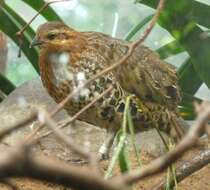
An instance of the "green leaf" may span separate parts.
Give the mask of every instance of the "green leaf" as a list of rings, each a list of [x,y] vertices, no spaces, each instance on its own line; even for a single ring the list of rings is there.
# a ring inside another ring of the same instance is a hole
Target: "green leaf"
[[[179,107],[179,111],[181,116],[186,120],[191,120],[195,119],[196,115],[195,111],[194,110],[194,104],[193,106],[194,102],[196,102],[201,103],[202,101],[202,100],[196,97],[186,93],[183,93],[183,96],[182,101]]]
[[[128,151],[126,147],[127,146],[123,146],[119,154],[119,159],[118,157],[120,169],[122,173],[126,172],[130,170],[130,161],[128,157]],[[124,135],[121,133],[120,132],[118,136],[117,140],[118,138],[118,144],[120,141],[121,135]]]
[[[17,36],[16,35],[17,31],[18,33],[26,23],[22,18],[9,7],[5,4],[1,3],[3,4],[0,7],[0,29],[6,34],[18,45],[19,45],[19,40]],[[31,27],[28,27],[24,33],[23,36],[23,41],[21,49],[37,71],[39,71],[38,62],[38,52],[36,48],[29,48],[31,40],[32,40],[35,34],[35,33]]]
[[[191,20],[199,24],[208,28],[210,28],[210,24],[209,20],[210,16],[210,6],[201,2],[199,2],[195,0],[189,0],[181,2],[183,0],[176,0],[178,1],[170,2],[166,2],[169,3],[176,3],[177,6],[174,8],[178,7],[177,8],[182,6],[181,3],[187,3],[189,8],[185,9],[185,13],[189,20]],[[154,1],[142,0],[139,2],[142,3],[153,8],[156,8],[158,1]]]
[[[117,160],[119,160],[120,166],[120,167],[122,166],[121,170],[123,171],[129,169],[129,163],[128,159],[122,151],[124,151],[125,143],[127,136],[127,115],[129,108],[130,102],[130,98],[132,97],[128,96],[126,100],[125,109],[123,115],[122,127],[121,128],[117,133],[118,141],[118,143],[113,154],[111,161],[108,167],[107,171],[105,175],[105,179],[108,179],[112,174],[113,169]]]
[[[185,51],[183,47],[181,47],[181,45],[175,40],[171,42],[170,42],[156,50],[156,52],[160,55],[161,59],[166,59],[168,57],[182,52]]]
[[[119,141],[115,149],[109,165],[104,178],[107,179],[110,177],[111,177],[113,169],[116,163],[119,158],[119,156],[122,150],[125,145],[126,135],[123,131],[122,133],[122,129],[120,130],[119,130],[117,135],[121,134],[120,135]]]
[[[0,75],[0,87],[1,91],[5,93],[7,95],[11,93],[15,88],[15,85],[10,82],[6,77],[1,74]]]
[[[191,16],[192,20],[193,20],[199,24],[206,27],[210,28],[210,20],[209,22],[210,14],[210,6],[201,2],[196,1],[194,0],[195,1],[190,1],[189,4],[191,4],[192,8],[191,9]]]
[[[161,15],[159,19],[159,23],[171,33],[176,39],[185,49],[190,54],[191,58],[191,62],[193,65],[195,71],[196,77],[202,79],[206,83],[209,88],[210,86],[210,76],[208,71],[210,70],[210,56],[209,49],[210,39],[209,37],[205,38],[205,39],[201,37],[203,32],[197,25],[196,20],[192,20],[193,10],[193,5],[194,1],[186,1],[178,0],[176,1],[166,1],[165,8]],[[158,1],[151,1],[143,0],[142,2],[147,5],[154,7],[157,5]]]
[[[133,38],[131,37],[134,37],[137,32],[142,29],[142,27],[146,24],[152,19],[153,15],[154,14],[150,15],[145,18],[135,26],[131,29],[132,30],[128,32],[128,35],[127,33],[124,39],[128,41],[129,41]]]
[[[135,131],[132,118],[130,111],[130,109],[127,114],[128,125],[129,131],[131,135],[131,140],[135,153],[136,157],[139,167],[143,164],[142,163],[140,155],[140,151],[141,151],[140,149],[138,150],[135,137]]]
[[[40,14],[48,20],[50,21],[55,20],[61,21],[61,19],[53,9],[49,6],[45,9],[45,10],[40,13]],[[39,11],[41,7],[43,7],[45,3],[43,0],[22,0],[22,1],[30,6],[37,11]]]
[[[190,58],[180,67],[178,71],[179,81],[179,85],[182,91],[189,94],[195,94],[196,92],[202,84],[203,83],[199,76],[197,74],[194,68],[192,63],[192,59]]]

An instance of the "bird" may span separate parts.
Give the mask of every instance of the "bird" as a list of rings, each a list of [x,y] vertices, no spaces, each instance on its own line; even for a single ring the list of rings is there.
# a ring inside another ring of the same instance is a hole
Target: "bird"
[[[93,81],[89,86],[82,86],[87,80],[91,79],[92,77],[121,59],[128,51],[131,43],[121,39],[114,38],[106,34],[98,32],[81,32],[74,29],[61,22],[55,21],[51,21],[40,25],[37,30],[36,35],[30,46],[37,46],[40,48],[39,57],[39,66],[41,79],[50,96],[58,103],[60,102],[78,87],[83,87],[64,107],[70,115],[73,115],[112,85],[113,89],[85,112],[80,115],[78,119],[103,128],[107,129],[107,136],[104,143],[99,150],[99,154],[104,158],[108,156],[111,145],[112,146],[115,135],[122,125],[122,118],[125,107],[126,98],[131,97],[129,107],[136,131],[143,131],[155,127],[169,134],[176,126],[178,115],[177,107],[181,99],[181,93],[177,83],[177,76],[175,68],[161,60],[159,56],[147,47],[143,45],[139,45],[133,52],[131,56],[127,59],[125,64]]]

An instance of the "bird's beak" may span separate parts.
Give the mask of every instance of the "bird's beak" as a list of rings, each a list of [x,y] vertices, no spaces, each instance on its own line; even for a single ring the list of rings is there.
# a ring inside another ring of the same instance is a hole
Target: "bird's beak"
[[[36,35],[35,37],[32,41],[30,45],[30,49],[31,48],[35,46],[39,46],[42,45],[43,42],[39,40],[39,39]]]

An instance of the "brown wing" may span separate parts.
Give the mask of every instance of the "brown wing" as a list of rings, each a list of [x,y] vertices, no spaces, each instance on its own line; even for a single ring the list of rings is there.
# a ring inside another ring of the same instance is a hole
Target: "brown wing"
[[[117,71],[116,75],[121,85],[125,90],[138,96],[142,100],[150,101],[158,103],[164,105],[170,109],[176,109],[177,105],[180,100],[180,90],[177,84],[177,79],[176,70],[160,59],[158,55],[148,48],[144,46],[139,46],[134,52],[132,56],[127,60],[127,64],[122,65]]]

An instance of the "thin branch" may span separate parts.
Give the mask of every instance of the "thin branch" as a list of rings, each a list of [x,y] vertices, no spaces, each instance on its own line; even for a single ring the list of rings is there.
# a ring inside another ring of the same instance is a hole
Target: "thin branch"
[[[7,186],[12,190],[19,190],[19,189],[14,183],[13,185],[13,181],[12,183],[9,179],[2,179],[1,181],[0,179],[0,183],[2,183]]]
[[[210,137],[210,125],[208,124],[207,123],[205,128],[206,130],[207,135],[208,133],[209,139]]]
[[[135,183],[141,179],[142,179],[148,176],[151,176],[162,171],[168,167],[168,166],[174,162],[183,155],[184,151],[185,152],[194,146],[199,138],[200,134],[204,131],[205,125],[208,121],[210,117],[210,104],[206,102],[204,102],[200,105],[205,109],[202,109],[202,112],[200,112],[197,119],[194,124],[191,128],[188,133],[173,150],[169,152],[163,156],[153,161],[148,165],[142,167],[141,170],[134,170],[128,173],[121,177],[116,177],[116,180],[120,180],[126,183],[127,184],[131,184]]]
[[[41,7],[37,13],[38,14],[35,14],[33,18],[19,31],[15,34],[19,37],[21,37],[23,33],[30,24],[38,17],[40,13],[46,9],[50,4],[53,4],[58,2],[71,1],[69,0],[52,0],[54,1],[47,2]]]
[[[23,41],[23,34],[24,32],[31,23],[38,17],[40,13],[46,9],[49,5],[54,3],[66,1],[71,1],[69,0],[55,0],[48,2],[43,5],[37,13],[21,30],[16,33],[17,36],[19,40],[19,48],[18,57],[21,57],[21,49]]]
[[[82,190],[86,189],[89,190],[118,190],[120,189],[125,190],[129,189],[126,186],[119,183],[111,183],[105,180],[100,176],[91,171],[87,168],[75,166],[58,161],[52,160],[49,158],[44,157],[38,158],[35,156],[29,154],[26,143],[21,145],[17,146],[13,149],[11,149],[5,153],[1,154],[0,161],[0,175],[2,180],[7,178],[16,176],[21,177],[27,177],[35,179],[42,180],[62,185],[66,187],[70,187],[75,189]]]
[[[41,109],[39,109],[39,112],[40,118],[44,118],[42,119],[44,120],[39,122],[44,122],[53,132],[58,139],[63,142],[72,150],[76,153],[80,155],[86,159],[89,159],[89,152],[84,149],[76,144],[75,143],[71,138],[72,137],[67,136],[59,129],[58,129],[56,124],[52,118],[51,120],[51,118],[47,112]]]
[[[4,137],[8,135],[15,130],[17,130],[25,126],[35,120],[37,115],[35,112],[33,112],[26,118],[22,119],[19,121],[18,121],[12,125],[0,131],[0,140],[4,138]]]
[[[68,146],[70,150],[74,151],[76,153],[89,161],[93,169],[99,174],[100,174],[99,169],[99,165],[98,161],[97,156],[84,148],[82,146],[75,144],[74,140],[69,136],[65,135],[60,129],[58,129],[57,125],[53,119],[51,118],[47,112],[41,109],[39,109],[39,115],[41,115],[41,118],[44,118],[44,121],[40,121],[40,122],[44,122],[53,132],[54,133],[56,138],[62,142],[63,142]]]
[[[210,150],[205,150],[199,153],[196,153],[195,157],[194,157],[190,160],[186,162],[181,166],[177,169],[176,170],[176,178],[178,183],[182,181],[187,177],[199,170],[205,166],[210,163]],[[164,189],[166,184],[166,180],[164,178],[160,183],[153,186],[152,190],[159,190]],[[172,179],[170,182],[170,186],[172,189],[174,185],[174,181]]]
[[[57,125],[59,126],[56,128],[60,129],[64,128],[68,125],[75,121],[78,117],[92,106],[103,97],[112,91],[110,90],[113,90],[113,86],[110,86],[109,88],[104,91],[104,92],[97,96],[94,100],[89,103],[74,115],[70,118],[68,118],[61,123]],[[47,136],[51,134],[52,132],[53,131],[48,131],[50,132],[45,132],[47,133],[43,134],[36,138],[37,139],[39,139]],[[39,130],[38,128],[37,132]]]

